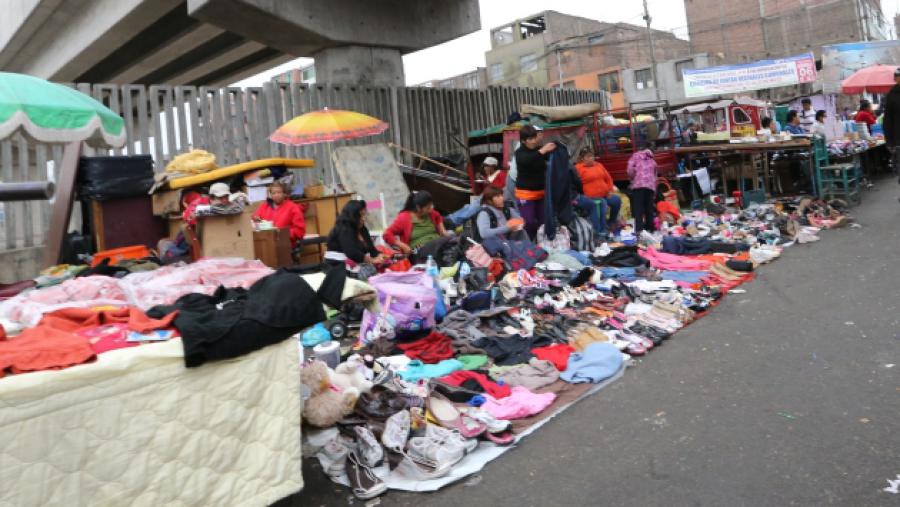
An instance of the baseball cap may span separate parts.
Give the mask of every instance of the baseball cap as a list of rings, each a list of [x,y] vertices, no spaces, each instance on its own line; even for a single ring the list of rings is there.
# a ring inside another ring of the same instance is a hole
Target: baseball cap
[[[497,166],[498,164],[498,160],[494,157],[489,156],[484,159],[483,164],[484,165]]]
[[[230,195],[230,187],[225,183],[220,182],[214,184],[210,186],[209,195],[215,197],[222,197]]]

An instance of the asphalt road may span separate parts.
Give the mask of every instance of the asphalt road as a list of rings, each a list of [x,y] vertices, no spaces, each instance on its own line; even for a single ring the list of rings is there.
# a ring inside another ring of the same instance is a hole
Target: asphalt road
[[[476,477],[430,494],[390,492],[380,498],[380,506],[458,507],[462,505],[520,506],[824,506],[900,506],[900,495],[882,491],[900,472],[900,267],[900,187],[893,178],[881,180],[853,213],[863,227],[824,231],[820,242],[792,247],[777,261],[761,269],[756,280],[741,287],[748,292],[730,295],[716,310],[683,330],[628,371],[617,383],[567,410],[509,452],[490,464]],[[325,506],[366,503],[353,500],[348,490],[329,483],[316,464],[306,463],[306,489],[284,505]]]

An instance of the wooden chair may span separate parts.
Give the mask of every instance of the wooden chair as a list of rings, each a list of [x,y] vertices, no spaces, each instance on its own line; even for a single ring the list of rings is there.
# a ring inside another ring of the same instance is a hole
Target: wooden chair
[[[315,233],[307,232],[302,240],[299,241],[293,252],[294,260],[299,263],[302,256],[303,251],[306,246],[316,245],[318,253],[318,260],[321,262],[324,256],[325,246],[324,246],[327,241],[327,230],[324,235],[320,225],[317,208],[314,204],[310,203],[306,208],[304,212],[304,217],[308,232],[311,225],[315,223]]]

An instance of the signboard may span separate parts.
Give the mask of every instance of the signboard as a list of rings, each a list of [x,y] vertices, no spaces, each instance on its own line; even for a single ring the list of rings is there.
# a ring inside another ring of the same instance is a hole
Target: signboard
[[[793,85],[815,81],[817,77],[815,59],[812,53],[809,53],[776,60],[765,60],[747,64],[696,69],[683,69],[683,80],[686,97],[695,97],[728,94]]]

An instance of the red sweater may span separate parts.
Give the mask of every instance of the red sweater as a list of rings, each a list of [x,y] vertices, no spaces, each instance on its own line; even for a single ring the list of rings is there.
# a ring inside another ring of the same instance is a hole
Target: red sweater
[[[584,195],[590,198],[606,198],[613,188],[614,184],[611,177],[603,165],[598,162],[594,162],[592,166],[587,166],[581,163],[576,164],[576,169],[582,182]]]
[[[496,174],[494,180],[489,182],[489,185],[504,191],[506,185],[507,177],[507,171],[503,170],[499,170]]]
[[[399,240],[406,244],[409,243],[413,227],[412,218],[412,212],[408,211],[401,211],[393,222],[383,234],[383,238],[388,245],[393,245]],[[442,216],[437,211],[432,210],[430,217],[436,229],[443,221]]]
[[[272,206],[271,201],[267,201],[260,205],[254,214],[254,217],[273,222],[274,226],[278,228],[286,228],[290,230],[290,237],[293,244],[304,238],[306,229],[305,224],[305,220],[301,206],[291,200],[286,200],[276,207]]]
[[[870,127],[875,124],[877,120],[873,114],[867,111],[860,111],[855,115],[854,121],[859,122],[864,122]]]

